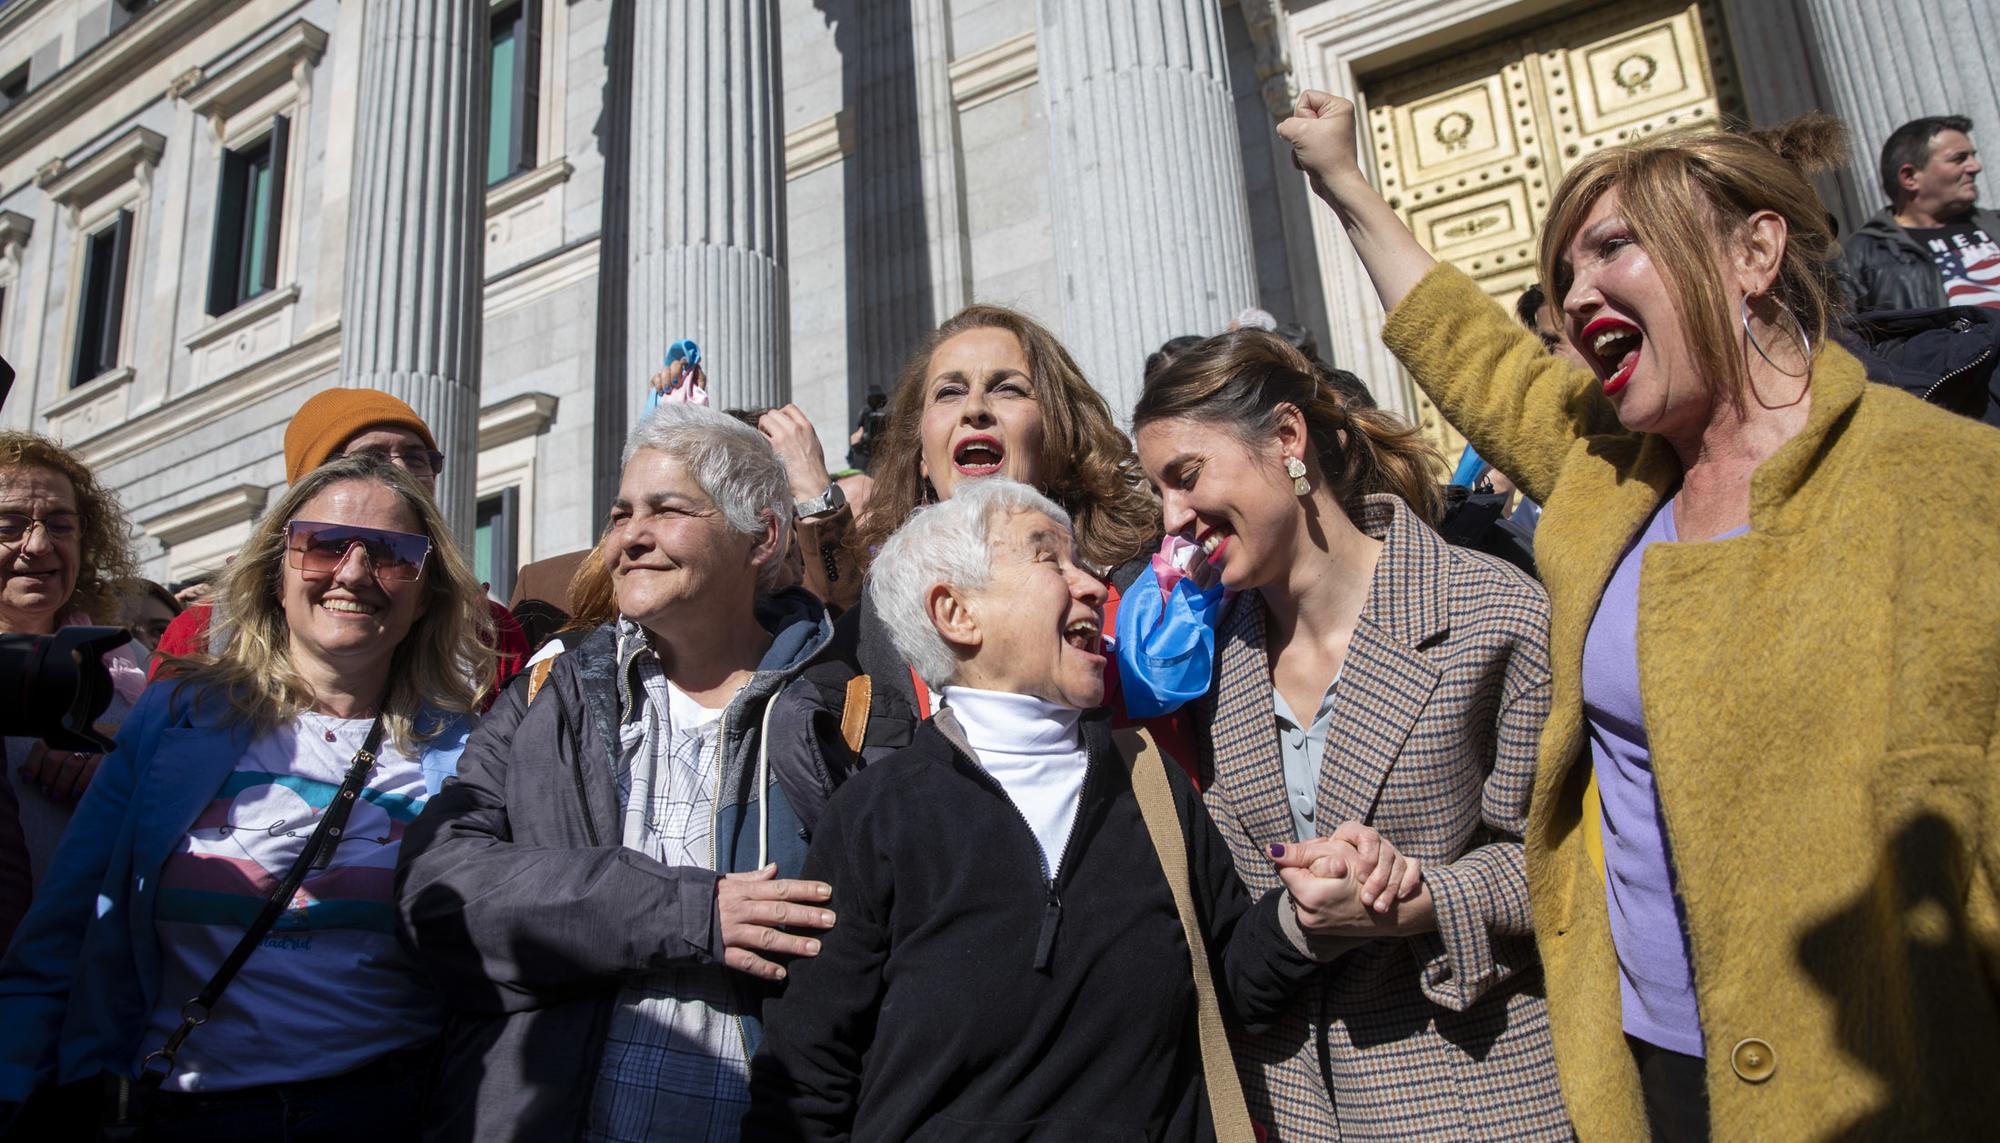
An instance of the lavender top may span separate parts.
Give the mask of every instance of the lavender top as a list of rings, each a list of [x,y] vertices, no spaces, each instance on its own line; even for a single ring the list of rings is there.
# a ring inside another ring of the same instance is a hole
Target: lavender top
[[[1653,773],[1640,690],[1636,635],[1642,559],[1648,545],[1677,541],[1671,499],[1657,511],[1615,569],[1587,633],[1583,664],[1584,712],[1603,811],[1602,833],[1610,924],[1619,963],[1624,1032],[1639,1040],[1686,1055],[1705,1055],[1685,926]],[[1744,534],[1746,527],[1715,537],[1720,540]]]

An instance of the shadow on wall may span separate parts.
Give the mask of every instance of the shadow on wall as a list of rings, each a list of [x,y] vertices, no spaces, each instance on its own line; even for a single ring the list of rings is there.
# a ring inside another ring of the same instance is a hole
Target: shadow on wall
[[[1913,816],[1887,843],[1872,870],[1858,871],[1859,890],[1844,909],[1807,931],[1797,947],[1798,963],[1834,1004],[1840,1047],[1882,1081],[1886,1098],[1869,1114],[1827,1138],[1850,1140],[1902,1138],[1966,1139],[1991,1136],[1992,1095],[1962,1100],[1938,1100],[1937,1093],[1966,1085],[1992,1085],[1996,1076],[1972,1074],[1972,1061],[1990,1056],[2000,1018],[1993,973],[2000,962],[1990,915],[1977,927],[1967,912],[1974,880],[1983,880],[1971,855],[1978,838],[1935,809]],[[1971,790],[1952,801],[1962,809],[1979,805]]]

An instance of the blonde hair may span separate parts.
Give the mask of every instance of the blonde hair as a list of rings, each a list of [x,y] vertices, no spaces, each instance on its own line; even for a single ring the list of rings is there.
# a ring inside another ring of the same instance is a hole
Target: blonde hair
[[[1271,440],[1288,407],[1300,411],[1322,472],[1348,518],[1359,520],[1363,499],[1375,493],[1399,495],[1420,519],[1435,528],[1444,511],[1439,483],[1444,461],[1416,429],[1389,412],[1348,402],[1320,378],[1311,361],[1283,338],[1263,330],[1243,328],[1212,337],[1190,348],[1147,379],[1134,412],[1134,431],[1157,419],[1180,418],[1221,426],[1245,443]]]
[[[82,521],[77,576],[72,594],[63,609],[81,608],[96,622],[118,625],[122,622],[120,580],[136,576],[136,564],[130,540],[130,526],[114,493],[97,482],[91,469],[73,452],[47,437],[28,432],[0,429],[0,468],[33,467],[63,475],[71,484]]]
[[[1727,304],[1721,277],[1722,244],[1759,211],[1774,211],[1787,223],[1785,246],[1772,295],[1792,312],[1814,348],[1822,346],[1842,295],[1836,283],[1838,248],[1826,208],[1806,175],[1836,167],[1846,156],[1846,131],[1840,121],[1816,112],[1755,133],[1739,133],[1713,128],[1665,134],[1597,152],[1573,167],[1556,190],[1540,241],[1539,271],[1552,303],[1560,310],[1572,280],[1565,250],[1600,197],[1615,188],[1623,218],[1675,294],[1690,352],[1711,395],[1741,407],[1750,366],[1739,334],[1739,315]]]
[[[409,474],[379,455],[359,454],[335,458],[304,476],[261,519],[217,585],[210,643],[215,652],[185,656],[176,671],[181,684],[222,695],[238,720],[260,734],[290,721],[310,706],[312,695],[291,664],[289,634],[282,603],[288,525],[311,500],[336,484],[360,481],[389,488],[415,515],[432,546],[418,586],[422,592],[418,617],[393,654],[381,710],[386,733],[401,749],[412,753],[443,729],[450,716],[475,712],[493,682],[495,663],[491,614],[483,590],[434,501]]]
[[[1112,569],[1155,546],[1161,533],[1158,505],[1148,493],[1130,440],[1118,428],[1108,405],[1052,333],[1025,314],[1000,306],[977,303],[958,312],[925,337],[902,370],[886,406],[882,438],[875,444],[870,473],[874,486],[866,513],[851,532],[849,541],[862,567],[919,506],[937,498],[921,470],[921,427],[931,359],[943,342],[958,334],[979,329],[1002,329],[1017,338],[1027,359],[1042,424],[1041,490],[1073,516],[1076,547],[1084,560]]]

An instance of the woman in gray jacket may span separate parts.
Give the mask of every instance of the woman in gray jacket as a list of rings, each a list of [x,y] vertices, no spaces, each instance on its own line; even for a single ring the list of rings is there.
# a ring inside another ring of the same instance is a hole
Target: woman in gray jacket
[[[397,887],[406,931],[453,1009],[436,1119],[447,1138],[735,1140],[766,987],[785,973],[768,955],[813,956],[819,941],[790,933],[830,927],[827,885],[783,878],[803,861],[809,828],[846,763],[833,720],[813,717],[821,698],[803,668],[832,631],[821,604],[800,589],[767,592],[788,540],[792,504],[784,470],[760,433],[714,410],[667,403],[634,431],[602,552],[619,614],[505,693],[469,743],[457,781],[437,797],[407,839]]]

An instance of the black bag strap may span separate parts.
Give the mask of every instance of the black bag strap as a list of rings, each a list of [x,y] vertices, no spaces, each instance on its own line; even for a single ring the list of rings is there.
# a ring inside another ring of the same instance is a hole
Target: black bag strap
[[[138,1084],[149,1089],[158,1089],[171,1074],[178,1051],[195,1028],[206,1022],[230,982],[286,909],[309,872],[326,868],[343,834],[344,827],[369,771],[374,765],[383,730],[383,720],[378,713],[361,747],[352,758],[343,782],[294,864],[267,898],[261,910],[237,944],[196,997],[186,1002],[181,1009],[182,1021],[162,1046],[143,1060]]]

